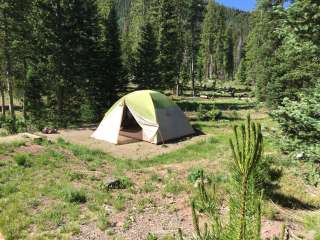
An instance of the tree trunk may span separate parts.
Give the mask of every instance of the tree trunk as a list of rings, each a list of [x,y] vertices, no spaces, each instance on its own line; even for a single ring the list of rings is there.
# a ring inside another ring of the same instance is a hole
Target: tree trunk
[[[179,96],[180,94],[180,85],[179,80],[177,80],[176,85],[176,95]]]
[[[15,125],[16,119],[13,98],[13,88],[12,69],[11,56],[9,50],[9,38],[8,33],[9,35],[8,26],[7,17],[5,12],[3,12],[4,26],[4,53],[6,64],[6,76],[7,86],[9,97],[9,109],[12,120],[13,121],[12,130],[14,133],[16,130],[16,123]]]
[[[66,122],[64,120],[64,99],[63,88],[64,87],[60,86],[60,82],[58,87],[57,94],[57,107],[58,121],[59,127],[64,127],[66,126]]]
[[[2,116],[4,120],[6,117],[5,101],[5,93],[3,84],[1,81],[0,86],[0,92],[1,98]]]
[[[240,227],[239,240],[245,240],[246,238],[246,205],[247,197],[248,185],[248,181],[246,177],[245,177],[242,182],[242,189],[240,203]]]
[[[195,89],[195,65],[194,67],[195,61],[194,44],[194,30],[192,30],[192,35],[191,52],[191,70],[192,86],[192,95],[194,98],[196,94]]]
[[[23,115],[24,120],[25,122],[27,117],[26,110],[26,96],[25,92],[26,86],[25,88],[27,81],[27,64],[26,59],[23,60],[24,76],[23,75],[24,79],[23,78],[24,82],[23,85],[24,87],[22,99]]]

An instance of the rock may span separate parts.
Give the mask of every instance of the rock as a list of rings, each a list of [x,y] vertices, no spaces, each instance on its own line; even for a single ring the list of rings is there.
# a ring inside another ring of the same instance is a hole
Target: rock
[[[118,189],[124,189],[124,187],[121,181],[121,180],[113,178],[109,178],[104,181],[104,185],[105,189],[109,191],[109,190]]]
[[[42,131],[42,133],[47,134],[56,134],[58,132],[57,129],[53,128],[51,128],[45,127]]]
[[[114,211],[113,210],[112,206],[106,205],[105,206],[105,211],[109,214],[110,214]]]
[[[296,156],[297,159],[299,160],[303,159],[305,155],[304,156],[304,152],[300,152],[302,153],[298,153]]]

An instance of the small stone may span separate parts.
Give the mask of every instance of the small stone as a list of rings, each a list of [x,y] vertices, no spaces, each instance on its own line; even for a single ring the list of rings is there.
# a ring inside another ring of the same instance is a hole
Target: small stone
[[[304,152],[300,152],[302,153],[298,153],[296,156],[297,159],[300,160],[304,158]]]
[[[123,187],[121,181],[118,179],[112,178],[108,178],[110,179],[106,179],[104,182],[104,185],[105,187],[108,191],[114,189],[123,189]]]

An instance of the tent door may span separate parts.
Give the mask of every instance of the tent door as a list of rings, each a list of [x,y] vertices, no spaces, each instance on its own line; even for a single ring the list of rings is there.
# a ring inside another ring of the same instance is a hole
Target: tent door
[[[123,111],[123,115],[120,130],[119,135],[135,139],[139,140],[143,140],[143,132],[141,127],[135,119],[131,112],[130,111],[127,106],[125,106]]]

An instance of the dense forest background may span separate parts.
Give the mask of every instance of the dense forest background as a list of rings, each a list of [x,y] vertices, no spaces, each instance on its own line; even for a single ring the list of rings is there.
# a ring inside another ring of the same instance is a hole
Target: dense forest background
[[[320,76],[319,56],[320,50],[320,3],[315,0],[292,0],[285,9],[283,0],[258,0],[256,10],[250,13],[224,7],[212,1],[196,0],[61,0],[0,0],[0,69],[0,90],[2,101],[2,118],[10,124],[12,131],[16,131],[21,121],[38,128],[49,125],[64,127],[82,122],[91,122],[100,120],[106,110],[117,97],[135,89],[154,89],[169,92],[176,95],[187,94],[195,96],[205,89],[214,91],[218,83],[230,81],[239,82],[253,88],[253,94],[259,102],[263,102],[273,107],[284,104],[283,100],[287,98],[299,102],[303,93],[304,97],[313,96]],[[22,117],[17,118],[14,105],[22,105]],[[6,116],[6,104],[8,104],[10,116]],[[18,99],[22,104],[15,104]]]

